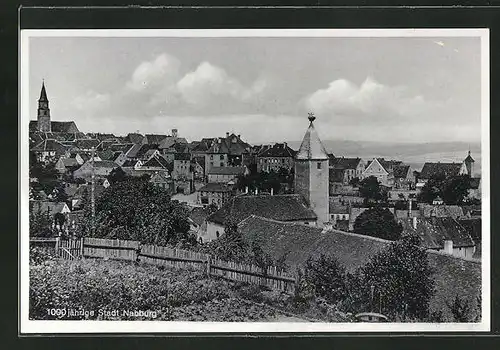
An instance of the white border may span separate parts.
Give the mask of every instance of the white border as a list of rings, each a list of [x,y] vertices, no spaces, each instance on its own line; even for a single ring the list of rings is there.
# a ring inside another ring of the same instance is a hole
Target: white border
[[[490,97],[489,76],[489,28],[479,29],[236,29],[219,29],[113,30],[22,30],[20,34],[20,99],[21,103],[20,128],[20,182],[20,260],[20,334],[45,333],[199,333],[222,332],[226,333],[315,332],[467,332],[490,331],[490,234],[490,196],[489,101]],[[422,323],[288,323],[266,322],[193,322],[143,321],[34,321],[28,319],[29,291],[29,198],[28,194],[29,182],[29,106],[29,37],[73,37],[85,37],[481,37],[481,87],[482,173],[482,253],[482,321],[478,323],[446,323],[442,324]]]

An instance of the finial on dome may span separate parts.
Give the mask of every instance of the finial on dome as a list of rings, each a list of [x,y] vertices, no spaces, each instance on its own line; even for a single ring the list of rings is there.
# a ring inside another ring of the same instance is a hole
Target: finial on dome
[[[315,114],[311,112],[309,113],[308,114],[308,119],[311,123],[317,118],[313,115]]]

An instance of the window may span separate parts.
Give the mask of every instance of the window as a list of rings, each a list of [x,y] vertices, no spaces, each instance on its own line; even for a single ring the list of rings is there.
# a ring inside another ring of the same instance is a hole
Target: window
[[[321,169],[322,167],[322,166],[321,162],[318,162],[317,165],[317,169]]]
[[[213,160],[213,155],[211,155],[210,158],[210,160]]]
[[[224,163],[222,162],[220,162],[220,167],[223,167],[224,165]]]
[[[216,236],[218,239],[220,235],[219,231],[216,231]]]
[[[224,155],[220,155],[220,160],[224,160]]]

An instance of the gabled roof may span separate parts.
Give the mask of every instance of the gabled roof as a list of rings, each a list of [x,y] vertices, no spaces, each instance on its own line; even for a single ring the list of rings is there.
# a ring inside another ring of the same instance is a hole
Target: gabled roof
[[[63,160],[62,158],[62,162],[64,166],[65,167],[79,167],[80,165],[76,159],[74,158],[64,158]]]
[[[130,167],[135,167],[135,165],[140,161],[136,160],[127,159],[122,165],[121,167],[123,168]]]
[[[317,217],[313,210],[309,208],[303,197],[299,195],[242,195],[231,198],[223,207],[209,217],[209,221],[223,225],[227,219],[232,219],[239,222],[252,215],[256,215],[280,221],[291,221],[306,220],[315,221]]]
[[[480,185],[481,178],[475,177],[471,177],[470,180],[470,188],[473,189],[478,189]]]
[[[314,127],[313,121],[315,120],[315,117],[311,116],[309,117],[310,123],[308,129],[307,129],[300,147],[296,155],[296,160],[328,160],[329,158],[328,153],[325,148],[320,139],[317,132]]]
[[[361,158],[357,158],[337,157],[332,156],[334,155],[329,155],[329,166],[339,170],[345,170],[349,169],[356,170],[360,163],[361,162],[362,162]]]
[[[433,216],[438,217],[449,217],[458,218],[464,216],[463,210],[460,206],[456,205],[435,205],[423,203],[419,205],[421,215],[425,217],[429,217]]]
[[[114,162],[109,160],[103,160],[99,161],[94,161],[94,167],[97,168],[116,168],[120,167]],[[87,163],[91,164],[91,161],[87,161]]]
[[[233,189],[233,187],[222,183],[207,183],[207,184],[198,190],[198,192],[231,192]]]
[[[369,162],[365,169],[365,173],[369,173],[373,166],[376,166],[376,164],[379,164],[382,169],[387,173],[385,174],[389,174],[390,172],[381,164],[379,159],[375,158],[370,162]]]
[[[439,163],[441,162],[436,163],[426,162],[423,167],[420,173],[419,178],[424,179],[429,179],[433,177],[440,176],[448,177],[451,176],[455,176],[459,175],[459,173],[462,167],[462,163]]]
[[[418,218],[414,219],[410,218],[401,218],[397,221],[403,225],[403,234],[406,235],[411,234],[421,238],[422,246],[431,249],[444,249],[444,240],[451,240],[453,243],[453,247],[471,247],[475,245],[467,230],[456,220],[452,218],[436,217],[432,217],[428,218]],[[416,230],[413,226],[413,220],[417,220]]]
[[[174,156],[174,160],[185,160],[183,161],[189,160],[191,159],[191,155],[188,153],[175,153]]]
[[[473,163],[475,162],[473,158],[472,159],[471,154],[469,150],[468,155],[465,159],[464,162],[467,163]]]
[[[408,165],[398,165],[393,168],[393,173],[395,178],[405,178],[407,177],[410,170],[410,166]]]
[[[213,167],[208,171],[208,175],[235,175],[235,176],[244,174],[247,168],[243,167],[236,166],[234,167]]]
[[[304,225],[288,223],[280,223],[272,220],[256,217],[250,217],[239,224],[239,230],[247,241],[257,241],[265,252],[275,259],[279,259],[286,254],[286,262],[293,270],[295,266],[301,266],[310,257],[318,257],[321,253],[333,255],[348,271],[352,271],[368,262],[371,257],[388,246],[390,242],[372,237],[359,235],[333,230],[324,232],[319,228]],[[446,303],[456,295],[468,299],[472,304],[481,290],[481,264],[475,261],[466,260],[445,254],[429,251],[428,260],[434,272],[434,279],[436,283],[436,289],[430,301],[430,311],[442,310],[447,321],[454,321]]]
[[[97,148],[101,142],[100,140],[96,139],[78,139],[73,142],[74,146],[80,149],[85,150],[91,149],[93,148]]]
[[[168,136],[164,139],[163,139],[159,145],[159,148],[162,149],[167,149],[171,147],[175,144],[178,143],[186,145],[188,145],[187,139],[179,137]]]
[[[247,142],[242,141],[240,137],[234,134],[230,134],[224,138],[217,138],[211,146],[207,151],[207,153],[236,155],[240,156],[244,153],[250,152],[251,147]]]
[[[140,145],[136,152],[133,154],[131,153],[135,150],[133,148],[130,152],[129,150],[128,156],[131,157],[142,158],[146,156],[146,154],[149,150],[153,150],[153,152],[158,149],[158,144],[144,144]],[[135,145],[134,148],[136,147]]]
[[[294,158],[296,153],[296,151],[291,148],[286,144],[288,143],[276,143],[271,147],[264,150],[260,153],[259,152],[258,157],[287,157]]]
[[[48,100],[45,87],[44,82],[42,82],[42,86],[40,94],[39,101],[42,101],[47,102]]]
[[[387,172],[389,173],[393,172],[394,168],[398,166],[402,165],[402,161],[394,160],[387,160],[383,158],[377,158],[378,161]]]
[[[148,160],[148,161],[141,165],[141,169],[143,167],[150,167],[166,169],[168,164],[166,160],[162,157],[153,157]]]
[[[153,174],[150,179],[149,182],[153,182],[158,183],[158,182],[162,183],[166,183],[172,180],[171,179],[165,172],[157,172]]]

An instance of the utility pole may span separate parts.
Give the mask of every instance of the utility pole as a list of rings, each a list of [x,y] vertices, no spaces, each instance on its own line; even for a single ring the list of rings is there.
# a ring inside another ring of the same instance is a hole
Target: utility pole
[[[91,221],[92,219],[91,226],[91,232],[93,237],[95,234],[95,193],[94,195],[95,187],[95,170],[94,165],[95,149],[96,148],[92,147],[91,158]]]

